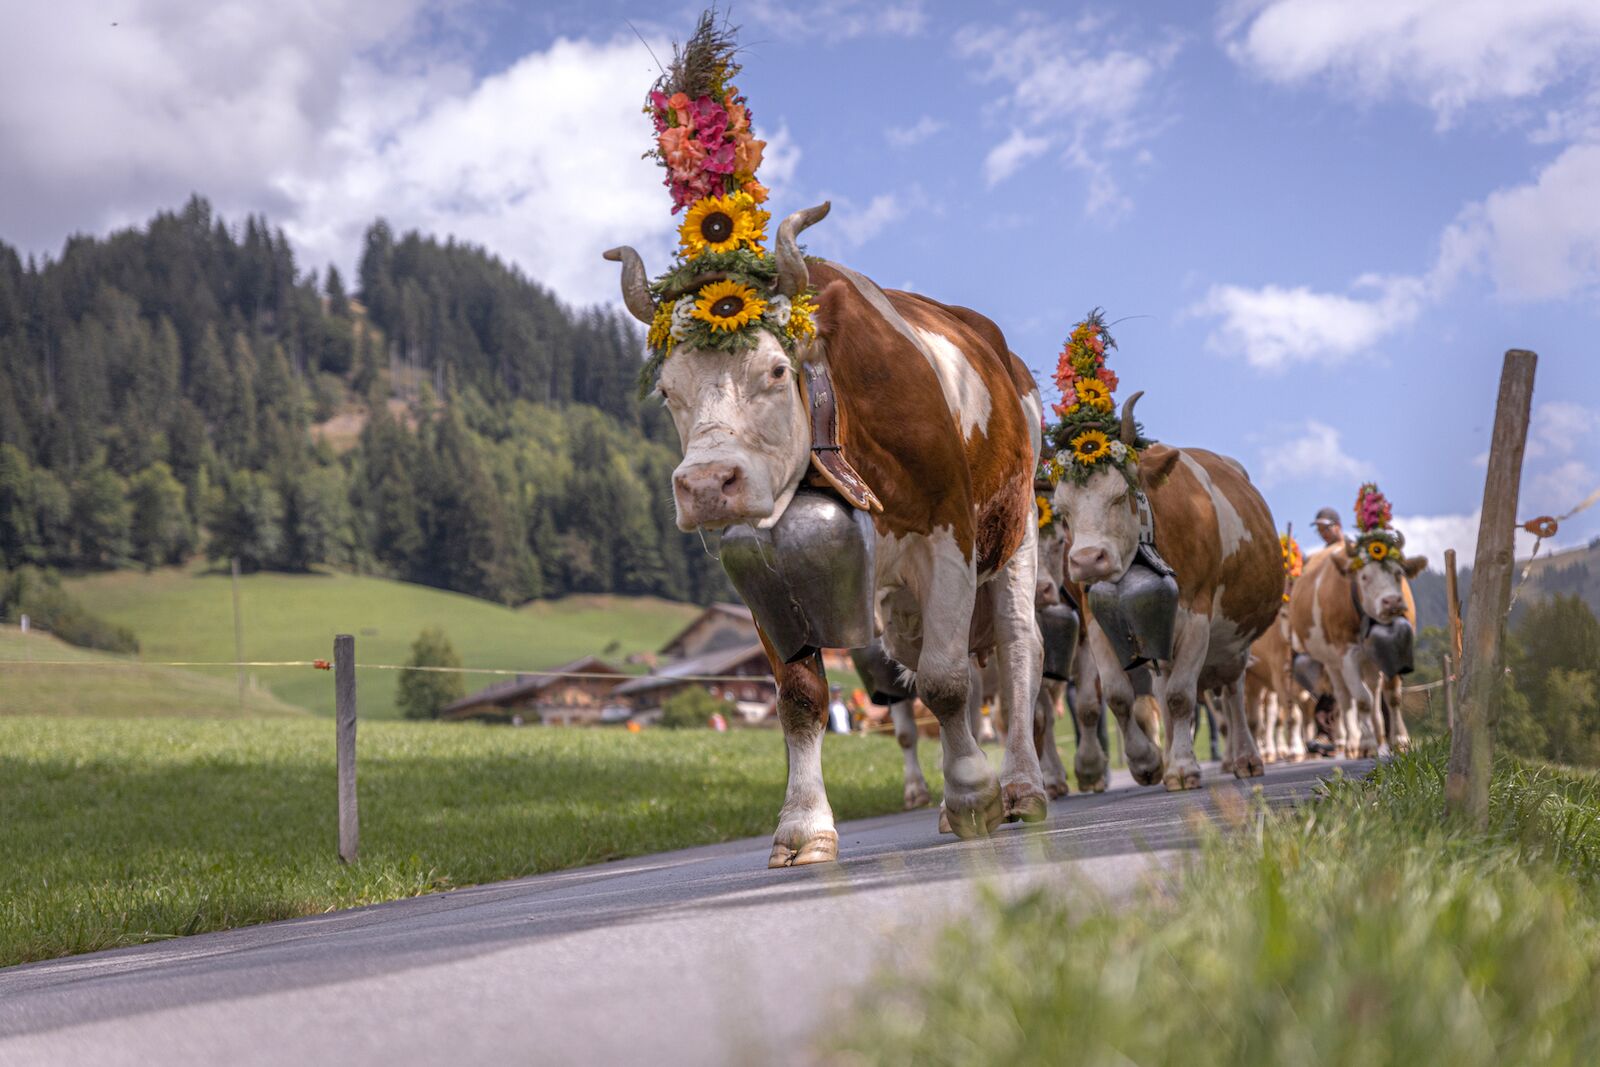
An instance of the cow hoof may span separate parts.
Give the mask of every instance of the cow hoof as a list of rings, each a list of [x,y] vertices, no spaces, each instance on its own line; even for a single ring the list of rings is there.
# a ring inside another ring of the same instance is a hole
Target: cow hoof
[[[1363,742],[1359,747],[1358,753],[1355,758],[1376,758],[1379,754],[1379,748],[1375,743],[1367,742]]]
[[[1005,821],[1020,821],[1030,823],[1042,821],[1048,815],[1048,801],[1044,792],[1040,787],[1026,782],[1008,784],[1002,787],[1003,808]]]
[[[954,832],[950,823],[948,813],[942,803],[939,812],[938,832],[941,834],[951,834]]]
[[[1070,792],[1070,787],[1066,776],[1053,779],[1047,779],[1044,786],[1046,795],[1049,799],[1060,799],[1068,796]]]
[[[1179,791],[1199,788],[1201,777],[1200,769],[1197,762],[1191,762],[1186,764],[1176,764],[1166,772],[1163,779],[1165,787],[1168,791]]]
[[[774,843],[769,859],[769,869],[836,861],[838,856],[838,837],[835,830],[823,830],[817,832],[797,850],[779,842]]]
[[[1227,774],[1233,772],[1233,765],[1234,761],[1230,758],[1224,757],[1219,760],[1219,771],[1223,774]]]
[[[1264,776],[1264,770],[1262,758],[1253,756],[1240,756],[1234,762],[1232,770],[1236,778],[1246,778]]]
[[[1152,785],[1162,781],[1164,776],[1165,766],[1164,760],[1158,760],[1153,763],[1145,766],[1136,766],[1130,762],[1129,771],[1135,782],[1140,785]]]
[[[904,810],[914,810],[931,805],[931,797],[925,783],[916,783],[905,786],[904,797]]]
[[[1411,746],[1409,736],[1397,738],[1393,747],[1395,753],[1404,753],[1410,750]]]
[[[1106,777],[1102,774],[1099,778],[1088,780],[1081,776],[1078,779],[1078,788],[1080,793],[1104,793],[1107,787]]]

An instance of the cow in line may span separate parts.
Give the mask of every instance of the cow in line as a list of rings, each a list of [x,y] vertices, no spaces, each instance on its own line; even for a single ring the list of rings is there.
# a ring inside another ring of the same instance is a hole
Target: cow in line
[[[1270,627],[1282,602],[1283,564],[1275,526],[1267,505],[1237,461],[1208,451],[1153,444],[1141,452],[1134,480],[1146,496],[1154,520],[1154,547],[1175,572],[1180,592],[1172,657],[1151,680],[1150,692],[1138,695],[1139,703],[1160,707],[1166,752],[1159,750],[1134,712],[1138,679],[1120,663],[1099,623],[1091,618],[1088,638],[1105,698],[1122,731],[1130,771],[1140,784],[1162,780],[1169,790],[1197,788],[1201,776],[1193,745],[1193,724],[1199,692],[1222,689],[1230,733],[1237,742],[1230,759],[1235,776],[1245,777],[1263,774],[1262,760],[1245,723],[1243,677],[1251,644]],[[1119,580],[1133,563],[1141,532],[1135,489],[1119,470],[1105,463],[1080,486],[1064,480],[1055,488],[1055,508],[1071,529],[1072,545],[1067,557],[1068,577],[1083,584]],[[1132,413],[1138,393],[1123,405],[1119,436],[1130,449],[1138,439]]]
[[[830,371],[839,409],[839,445],[883,506],[872,515],[886,651],[907,668],[917,696],[940,720],[945,812],[958,836],[986,835],[1007,819],[1041,820],[1048,809],[1031,725],[1042,653],[1034,612],[1036,533],[1033,475],[1039,452],[1042,401],[1027,368],[1010,350],[1000,329],[975,311],[880,287],[847,267],[802,256],[795,240],[802,230],[827,215],[827,204],[791,214],[778,229],[774,248],[778,293],[816,292],[816,337],[801,344],[798,361],[823,361]],[[679,527],[688,531],[777,522],[811,467],[811,423],[793,363],[778,341],[763,330],[755,344],[730,351],[681,344],[662,365],[658,386],[685,452],[672,480]],[[823,780],[821,757],[828,691],[820,654],[785,663],[763,636],[779,691],[778,710],[788,754],[788,782],[768,865],[776,867],[834,860],[839,843]],[[966,725],[971,651],[988,645],[997,656],[1009,728],[998,778]],[[624,264],[623,299],[635,317],[651,322],[655,310],[645,269],[636,252],[617,248],[610,255]],[[992,625],[973,639],[974,607],[986,599]]]
[[[1302,688],[1293,675],[1288,605],[1284,604],[1272,625],[1252,646],[1246,673],[1246,706],[1252,732],[1257,738],[1264,762],[1298,762],[1307,758],[1306,733],[1307,720]]]
[[[1343,755],[1355,757],[1377,756],[1385,739],[1393,750],[1402,750],[1410,745],[1400,703],[1400,678],[1383,675],[1363,646],[1362,632],[1365,619],[1387,624],[1404,617],[1415,629],[1416,611],[1408,581],[1427,567],[1426,556],[1405,557],[1398,552],[1383,561],[1356,566],[1355,545],[1335,544],[1311,556],[1291,595],[1289,609],[1293,643],[1321,665],[1337,706],[1333,721],[1333,744]],[[1380,708],[1387,702],[1393,718],[1391,735],[1385,738]]]

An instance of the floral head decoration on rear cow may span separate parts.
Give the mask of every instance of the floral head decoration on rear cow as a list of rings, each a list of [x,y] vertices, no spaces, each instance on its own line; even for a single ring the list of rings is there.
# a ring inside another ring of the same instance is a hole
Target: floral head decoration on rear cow
[[[1303,556],[1301,547],[1288,531],[1280,534],[1280,545],[1286,574],[1285,591],[1282,598],[1287,602],[1290,598],[1290,590],[1293,584],[1303,573]]]
[[[1358,569],[1367,563],[1382,564],[1386,562],[1403,563],[1404,536],[1391,526],[1392,508],[1389,501],[1378,489],[1375,483],[1365,483],[1360,488],[1355,504],[1355,519],[1359,535],[1349,550],[1352,568]]]
[[[640,375],[641,392],[653,388],[663,362],[681,345],[701,350],[731,351],[756,345],[760,330],[774,336],[794,361],[800,344],[816,335],[814,295],[796,239],[800,232],[828,214],[827,203],[792,214],[778,227],[772,253],[766,249],[770,213],[761,207],[769,193],[757,177],[767,143],[754,136],[749,101],[731,82],[739,72],[734,30],[708,10],[649,94],[644,109],[655,127],[655,144],[647,154],[663,167],[675,214],[684,211],[675,263],[651,283],[638,254],[628,246],[610,250],[605,258],[623,263],[622,293],[628,310],[649,326],[647,342],[651,354]]]
[[[1117,347],[1104,322],[1103,312],[1097,308],[1074,326],[1060,353],[1054,379],[1062,398],[1053,408],[1060,421],[1046,430],[1057,451],[1047,464],[1050,481],[1083,485],[1095,471],[1105,466],[1118,470],[1135,486],[1139,452],[1150,444],[1133,418],[1133,408],[1142,393],[1133,394],[1118,417],[1113,395],[1119,383],[1117,375],[1106,364],[1106,352]]]

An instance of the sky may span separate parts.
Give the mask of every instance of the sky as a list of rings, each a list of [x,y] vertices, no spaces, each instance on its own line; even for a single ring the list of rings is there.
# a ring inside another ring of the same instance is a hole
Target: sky
[[[776,216],[830,198],[833,214],[806,234],[808,247],[878,281],[984,311],[1046,387],[1069,327],[1097,305],[1116,323],[1113,362],[1151,437],[1228,454],[1245,464],[1280,522],[1305,532],[1323,504],[1349,515],[1360,482],[1374,478],[1390,498],[1410,551],[1472,557],[1500,365],[1508,347],[1540,353],[1519,517],[1563,513],[1600,487],[1600,7],[1592,0],[1254,0],[1244,2],[994,5],[920,0],[739,1],[726,6],[746,48],[739,86],[750,97]],[[136,224],[201,192],[232,220],[255,211],[287,231],[303,267],[351,271],[372,219],[484,245],[576,305],[618,301],[616,269],[599,251],[629,242],[656,272],[668,264],[675,226],[640,107],[662,57],[692,29],[699,5],[592,0],[275,0],[60,0],[11,8],[0,54],[0,239],[36,256],[58,255],[65,237]],[[1557,547],[1600,537],[1600,505],[1563,524]]]

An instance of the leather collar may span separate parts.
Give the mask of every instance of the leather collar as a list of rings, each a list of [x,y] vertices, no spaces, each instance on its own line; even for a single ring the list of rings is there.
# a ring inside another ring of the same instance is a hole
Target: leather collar
[[[883,511],[883,504],[845,456],[840,441],[840,417],[835,392],[826,364],[820,361],[810,361],[802,365],[811,423],[811,471],[835,490],[854,508],[870,512]]]

